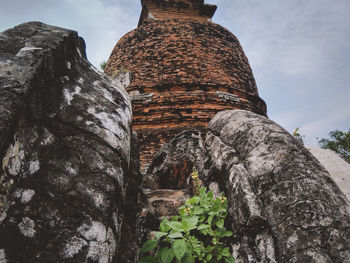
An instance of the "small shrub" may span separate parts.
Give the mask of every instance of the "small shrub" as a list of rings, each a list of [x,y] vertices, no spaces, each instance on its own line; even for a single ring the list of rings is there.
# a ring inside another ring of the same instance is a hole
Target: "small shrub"
[[[345,160],[349,163],[350,163],[350,129],[347,131],[349,132],[336,130],[330,132],[329,134],[329,138],[322,138],[322,139],[318,141],[322,149],[328,149],[332,150],[338,154]]]
[[[101,70],[103,70],[104,71],[107,64],[107,63],[105,60],[101,62],[100,65]]]
[[[299,127],[297,128],[293,131],[293,136],[303,144],[304,143],[305,135],[302,135],[299,131]]]
[[[223,195],[219,198],[214,199],[212,191],[207,192],[207,189],[199,186],[198,174],[195,167],[192,176],[198,194],[189,199],[179,210],[179,215],[172,217],[169,221],[166,217],[161,222],[159,230],[155,235],[156,238],[146,241],[141,248],[141,254],[145,254],[154,251],[153,256],[149,255],[140,259],[138,263],[193,263],[197,262],[212,263],[224,262],[229,263],[235,263],[234,259],[231,254],[229,247],[225,247],[222,240],[233,235],[232,231],[227,231],[224,226],[224,221],[227,215],[227,199]]]

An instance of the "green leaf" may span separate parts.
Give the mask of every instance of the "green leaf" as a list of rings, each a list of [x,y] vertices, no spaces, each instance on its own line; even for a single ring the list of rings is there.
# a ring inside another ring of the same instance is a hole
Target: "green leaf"
[[[162,248],[158,253],[158,255],[160,259],[161,263],[171,263],[175,255],[173,251],[171,251],[173,250],[167,247],[164,248]]]
[[[182,227],[185,232],[187,232],[191,230],[196,228],[198,221],[198,217],[194,216],[195,217],[184,218],[182,221]]]
[[[207,229],[204,229],[200,230],[201,233],[206,236],[207,235],[208,235],[210,231],[209,231],[208,227]]]
[[[198,226],[197,229],[200,230],[206,229],[210,227],[211,226],[206,224],[202,224]]]
[[[221,254],[225,257],[231,257],[232,256],[230,252],[229,253],[229,248],[227,247],[225,247],[222,252]]]
[[[174,221],[170,221],[172,222],[168,222],[168,225],[169,227],[177,232],[182,232],[184,231],[183,226],[180,222]]]
[[[187,205],[195,206],[199,201],[200,200],[198,196],[194,196],[187,201],[186,202]]]
[[[212,259],[212,254],[208,254],[206,258],[208,262],[209,261]]]
[[[195,258],[191,255],[187,255],[189,256],[185,256],[183,260],[180,262],[185,263],[195,263]]]
[[[233,257],[225,257],[225,259],[226,263],[235,263],[235,261]]]
[[[214,215],[210,215],[212,216],[209,216],[208,220],[208,224],[211,225],[212,223],[212,221],[214,217]]]
[[[183,234],[178,232],[170,234],[167,236],[170,238],[175,238],[173,239],[178,238],[182,238],[183,236]]]
[[[206,248],[206,252],[212,252],[214,250],[214,246],[209,246]]]
[[[156,232],[156,234],[155,235],[157,240],[158,240],[162,237],[168,234],[169,233],[163,232]]]
[[[141,253],[144,253],[152,250],[157,247],[158,243],[158,240],[154,239],[152,239],[147,241],[142,245],[142,246],[140,250]]]
[[[214,231],[216,236],[220,239],[221,237],[222,239],[222,235],[226,232],[225,228],[219,228]]]
[[[222,220],[215,221],[217,222],[215,223],[218,228],[223,228],[224,224],[224,219],[220,219]]]
[[[229,237],[233,235],[234,234],[230,231],[226,231],[226,232],[222,234],[222,237]]]
[[[139,259],[138,263],[157,263],[157,260],[150,256],[146,256],[148,257],[144,257],[140,259]]]
[[[170,218],[171,223],[172,222],[179,221],[180,217],[178,216],[172,216],[174,217]]]
[[[199,215],[204,213],[204,209],[203,209],[199,207],[194,207],[193,212],[194,215]]]
[[[168,226],[169,220],[166,218],[164,218],[161,223],[160,226],[161,233],[162,232],[166,232],[170,230],[169,224]]]
[[[181,240],[176,240],[173,245],[173,251],[176,257],[180,262],[182,258],[185,255],[187,246],[186,247],[186,243],[184,239],[179,239]]]

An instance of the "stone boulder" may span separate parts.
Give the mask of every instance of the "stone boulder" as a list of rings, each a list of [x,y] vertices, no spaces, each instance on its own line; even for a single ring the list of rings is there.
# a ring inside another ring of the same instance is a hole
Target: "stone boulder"
[[[307,148],[316,158],[326,169],[329,173],[332,178],[347,197],[350,202],[350,164],[342,158],[335,152],[329,149],[324,149],[317,147],[311,146],[307,146]]]
[[[0,152],[2,163],[0,174],[0,262],[114,262],[118,251],[128,178],[130,157],[131,119],[131,105],[128,95],[122,86],[94,68],[86,59],[84,40],[73,31],[47,25],[37,22],[29,22],[0,33]]]
[[[155,156],[147,172],[144,187],[146,188],[155,189],[159,188],[164,189],[187,189],[191,188],[190,173],[191,175],[194,166],[201,170],[203,165],[204,145],[201,132],[194,130],[185,130],[177,135],[168,143],[164,144]]]
[[[235,234],[232,245],[237,263],[245,262],[295,262],[302,263],[309,262],[320,263],[337,262],[341,263],[350,262],[350,213],[349,204],[344,195],[321,164],[285,130],[272,121],[262,116],[246,111],[236,110],[220,112],[212,120],[209,125],[209,130],[205,145],[207,150],[208,158],[205,165],[209,182],[216,182],[225,193],[229,201],[229,210],[231,229]]]
[[[143,213],[151,213],[152,217],[158,219],[158,224],[157,229],[162,218],[167,217],[171,217],[177,215],[179,207],[183,205],[190,197],[184,190],[180,190],[162,189],[154,190],[144,189],[143,193],[146,198],[146,202]]]
[[[127,174],[128,178],[128,182],[126,190],[125,205],[123,213],[124,215],[122,221],[121,235],[119,251],[116,262],[125,263],[133,263],[137,262],[140,247],[141,237],[141,231],[142,231],[140,223],[139,215],[141,212],[141,198],[142,194],[141,189],[141,185],[142,177],[140,171],[140,167],[139,146],[137,133],[133,131],[131,139],[131,150],[129,171]]]

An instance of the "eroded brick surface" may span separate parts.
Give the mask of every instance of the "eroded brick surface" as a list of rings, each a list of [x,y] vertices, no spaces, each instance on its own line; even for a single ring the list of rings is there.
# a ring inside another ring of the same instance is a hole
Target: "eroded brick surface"
[[[183,130],[196,128],[201,131],[205,131],[209,121],[218,111],[233,109],[244,109],[266,116],[266,106],[264,101],[259,97],[255,81],[249,63],[237,38],[227,30],[219,25],[209,22],[200,22],[194,18],[188,19],[153,20],[147,19],[136,29],[125,35],[116,45],[107,64],[105,72],[112,76],[121,71],[127,70],[131,72],[131,84],[127,89],[133,100],[133,129],[138,133],[140,140],[140,155],[143,171],[147,168],[157,150],[177,134]],[[199,5],[201,1],[190,1]],[[161,14],[166,11],[158,9]]]
[[[180,19],[189,19],[200,22],[205,22],[210,21],[216,10],[218,6],[208,4],[204,4],[204,0],[146,0],[142,0],[142,10],[139,22],[140,26],[146,18],[153,18],[159,20],[166,20],[170,17]]]

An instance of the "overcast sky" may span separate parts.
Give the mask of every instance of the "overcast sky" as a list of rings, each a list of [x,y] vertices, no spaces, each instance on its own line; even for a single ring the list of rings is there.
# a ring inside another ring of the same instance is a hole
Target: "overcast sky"
[[[350,129],[350,0],[209,0],[205,2],[219,5],[213,21],[227,28],[238,37],[249,60],[255,76],[260,95],[267,103],[269,117],[291,132],[298,126],[305,139],[307,144],[317,145],[317,138],[325,137],[332,130],[339,129],[344,131]],[[46,23],[76,30],[86,41],[89,60],[96,66],[108,58],[115,44],[121,36],[136,27],[141,9],[139,0],[1,0],[0,17],[0,31],[28,21],[41,21]]]

